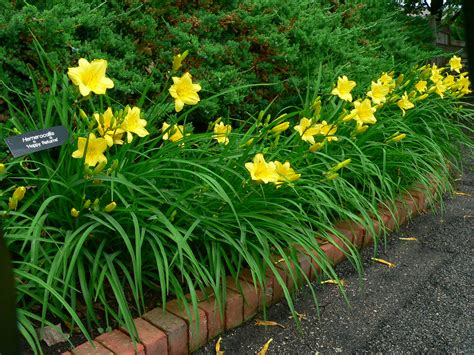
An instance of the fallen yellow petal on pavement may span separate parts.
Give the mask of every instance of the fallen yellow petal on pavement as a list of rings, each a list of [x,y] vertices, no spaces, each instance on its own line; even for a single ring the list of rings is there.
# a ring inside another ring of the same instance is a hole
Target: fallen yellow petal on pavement
[[[286,328],[282,325],[278,323],[273,321],[269,321],[261,320],[257,319],[255,325],[260,326],[278,326],[284,329]]]
[[[216,343],[215,347],[215,351],[216,355],[224,355],[224,351],[222,351],[220,350],[221,342],[222,338],[220,336],[218,340]]]
[[[336,279],[329,279],[327,280],[321,281],[321,284],[331,284],[345,286],[346,283],[344,279],[334,280]]]
[[[267,352],[270,344],[273,340],[274,339],[270,338],[261,349],[257,354],[258,355],[265,355]]]
[[[376,258],[372,257],[371,260],[372,260],[385,265],[389,267],[390,268],[394,268],[396,265],[395,264],[390,262],[383,259]]]

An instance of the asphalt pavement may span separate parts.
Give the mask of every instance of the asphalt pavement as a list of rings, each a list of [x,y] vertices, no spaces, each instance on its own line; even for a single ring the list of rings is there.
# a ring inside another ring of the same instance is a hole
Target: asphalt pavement
[[[304,316],[299,330],[294,322],[285,301],[269,308],[267,319],[279,323],[285,327],[271,326],[255,326],[255,319],[222,335],[221,348],[227,354],[256,354],[267,341],[272,338],[267,354],[291,354],[389,352],[460,353],[474,354],[473,280],[474,270],[473,254],[474,246],[474,176],[472,160],[457,184],[456,193],[451,196],[445,196],[443,205],[418,216],[387,237],[387,243],[379,247],[377,256],[396,264],[394,269],[373,261],[374,251],[371,247],[361,252],[364,263],[364,274],[360,277],[347,260],[336,267],[338,275],[346,281],[348,305],[334,285],[315,285],[319,304],[319,314],[308,287],[303,288],[296,297],[295,304],[296,311]],[[195,353],[196,354],[214,354],[216,339]],[[416,241],[399,240],[403,237],[416,237]],[[255,318],[262,318],[261,314]]]

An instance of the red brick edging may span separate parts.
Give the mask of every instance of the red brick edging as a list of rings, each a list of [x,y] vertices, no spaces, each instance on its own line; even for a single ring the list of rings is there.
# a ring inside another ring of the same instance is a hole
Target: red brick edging
[[[166,311],[159,306],[134,320],[140,342],[134,345],[126,329],[114,330],[96,337],[93,343],[83,343],[64,355],[141,354],[176,355],[187,354],[199,348],[225,330],[237,327],[257,314],[263,306],[276,303],[284,297],[284,292],[273,271],[268,269],[264,291],[261,286],[253,283],[250,270],[246,269],[237,280],[227,276],[226,298],[223,317],[221,317],[217,301],[214,296],[205,297],[200,291],[197,292],[199,325],[195,322],[193,309],[189,317],[183,305],[177,300],[172,300],[167,303]],[[425,209],[431,203],[439,188],[439,182],[431,177],[431,188],[427,189],[422,184],[417,184],[409,191],[403,194],[394,202],[392,212],[386,207],[379,208],[379,218],[373,218],[373,231],[368,230],[363,226],[352,221],[339,221],[335,226],[342,237],[331,234],[332,241],[321,244],[320,249],[334,266],[344,260],[349,249],[348,244],[361,248],[371,245],[384,229],[391,231]],[[302,286],[304,280],[295,279],[294,275],[299,275],[298,270],[310,280],[315,279],[321,269],[316,262],[319,251],[309,251],[297,246],[297,265],[278,262],[278,256],[274,256],[276,270],[289,290]]]

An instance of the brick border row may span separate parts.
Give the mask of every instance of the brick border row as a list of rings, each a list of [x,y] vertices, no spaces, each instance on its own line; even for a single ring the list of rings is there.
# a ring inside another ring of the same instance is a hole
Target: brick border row
[[[245,269],[238,280],[228,276],[223,318],[214,295],[207,297],[197,290],[198,304],[198,326],[193,310],[189,316],[183,305],[177,299],[167,302],[166,311],[158,307],[134,320],[140,342],[134,344],[124,327],[98,336],[92,343],[86,342],[62,355],[140,354],[179,355],[188,353],[196,350],[224,331],[238,326],[255,316],[266,305],[272,305],[284,298],[284,292],[273,271],[267,270],[264,290],[259,284],[255,285],[249,269]],[[390,211],[386,206],[380,206],[378,218],[373,216],[373,230],[369,231],[363,226],[352,221],[342,221],[336,224],[335,228],[341,235],[329,234],[333,241],[320,244],[321,251],[309,251],[299,247],[295,259],[299,263],[278,263],[278,256],[274,256],[276,270],[289,290],[301,286],[303,277],[296,281],[294,276],[303,273],[310,280],[314,280],[321,269],[316,261],[322,251],[333,266],[344,260],[349,250],[349,245],[361,248],[369,246],[385,230],[392,231],[412,217],[425,210],[428,205],[433,202],[441,182],[430,177],[431,187],[427,189],[423,184],[415,184],[412,189],[399,196],[392,204],[395,208]]]

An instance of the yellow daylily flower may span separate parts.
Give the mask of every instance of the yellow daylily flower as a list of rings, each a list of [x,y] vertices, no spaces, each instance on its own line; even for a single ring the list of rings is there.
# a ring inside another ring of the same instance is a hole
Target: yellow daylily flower
[[[440,81],[436,82],[434,87],[433,88],[435,93],[439,95],[442,98],[444,98],[444,93],[447,89],[447,88],[444,84],[442,80],[438,80]]]
[[[279,176],[277,182],[276,180],[276,185],[279,185],[285,182],[290,182],[298,180],[302,174],[298,174],[290,167],[290,163],[288,161],[283,164],[278,161],[274,161],[276,171]]]
[[[74,85],[78,86],[81,95],[86,96],[93,92],[99,95],[106,93],[106,89],[110,89],[114,87],[113,81],[105,76],[107,65],[107,61],[102,59],[96,59],[89,63],[86,59],[82,58],[79,61],[79,67],[68,68],[68,77],[70,78]]]
[[[356,121],[361,124],[372,124],[376,123],[376,119],[374,115],[376,108],[372,106],[370,99],[364,99],[362,102],[358,101],[353,102],[354,108],[351,112],[350,117]]]
[[[170,127],[169,123],[164,122],[162,128],[162,132],[166,132],[163,136],[163,140],[169,140],[173,142],[176,142],[180,140],[184,137],[184,126],[182,125],[174,125]]]
[[[122,130],[127,133],[127,142],[130,144],[133,139],[132,133],[134,133],[140,137],[144,137],[150,134],[144,127],[148,124],[146,120],[141,118],[140,108],[136,107],[130,109],[127,105],[126,111],[128,109],[127,113],[121,125]]]
[[[315,144],[314,135],[319,134],[319,129],[313,126],[312,125],[312,119],[309,119],[305,117],[304,117],[300,120],[300,124],[295,126],[294,128],[300,135],[302,140],[310,143],[311,144]]]
[[[427,89],[427,82],[423,80],[421,80],[416,83],[418,84],[415,84],[415,89],[420,93],[422,93],[426,91]]]
[[[383,84],[382,85],[389,87],[394,86],[393,81],[393,76],[387,73],[383,73],[381,77],[377,80],[379,81]]]
[[[196,105],[200,100],[199,95],[196,93],[201,90],[201,86],[198,84],[193,84],[191,74],[187,72],[183,76],[179,77],[172,77],[173,85],[169,88],[169,92],[171,96],[175,99],[175,108],[176,112],[180,112],[183,108],[185,104],[188,105]]]
[[[0,163],[0,174],[4,174],[2,173],[6,172],[6,168],[4,164],[2,163]]]
[[[314,129],[315,128],[320,132],[316,133],[319,134],[324,135],[326,140],[329,142],[334,141],[338,141],[338,137],[334,136],[334,135],[337,131],[337,126],[332,124],[329,124],[324,120],[319,124],[314,125]]]
[[[104,138],[96,138],[95,134],[90,133],[88,138],[80,137],[78,139],[78,149],[72,153],[72,158],[83,158],[85,153],[85,162],[88,166],[93,167],[97,165],[98,163],[107,162],[107,158],[105,157],[104,153],[108,147],[107,142]]]
[[[381,82],[374,82],[372,81],[371,85],[371,89],[367,94],[367,96],[371,98],[373,103],[377,105],[382,103],[386,101],[386,97],[389,93],[389,87],[385,85]]]
[[[448,89],[455,85],[455,79],[453,75],[447,75],[443,80],[442,84]]]
[[[337,96],[341,99],[350,102],[352,102],[352,97],[351,93],[352,89],[356,86],[356,82],[355,81],[351,81],[346,77],[348,76],[343,76],[338,78],[337,87],[332,90],[331,94]]]
[[[177,55],[173,57],[173,62],[172,69],[175,71],[179,69],[182,65],[182,63],[187,56],[189,52],[187,49],[186,51],[181,54],[177,54]]]
[[[397,104],[402,111],[403,113],[403,115],[405,115],[405,111],[414,107],[414,105],[413,103],[409,101],[409,98],[407,92],[405,91],[402,97],[402,99],[397,102]]]
[[[231,125],[225,125],[222,121],[220,122],[214,126],[214,133],[213,138],[216,139],[219,144],[223,144],[227,145],[229,142],[228,134],[229,135],[232,129]]]
[[[455,72],[460,73],[460,69],[462,68],[461,59],[461,58],[454,55],[449,61],[450,69]]]
[[[110,107],[101,115],[95,113],[94,116],[95,120],[97,121],[99,134],[106,140],[108,146],[110,147],[114,144],[124,144],[122,139],[124,130],[121,128],[119,126],[117,118],[113,114],[112,110]]]
[[[437,64],[433,64],[432,68],[431,69],[431,73],[430,80],[434,83],[436,84],[438,82],[443,78],[441,74],[441,69],[440,69],[435,65]]]
[[[249,162],[245,163],[245,167],[250,173],[252,180],[261,182],[266,183],[273,182],[277,182],[279,177],[278,173],[276,171],[276,167],[274,162],[266,162],[262,153],[257,153],[253,159],[253,162]]]
[[[459,78],[456,83],[456,86],[460,93],[464,95],[466,95],[472,92],[469,88],[471,83],[470,82],[469,78],[467,77],[467,73],[461,73],[460,77]]]

